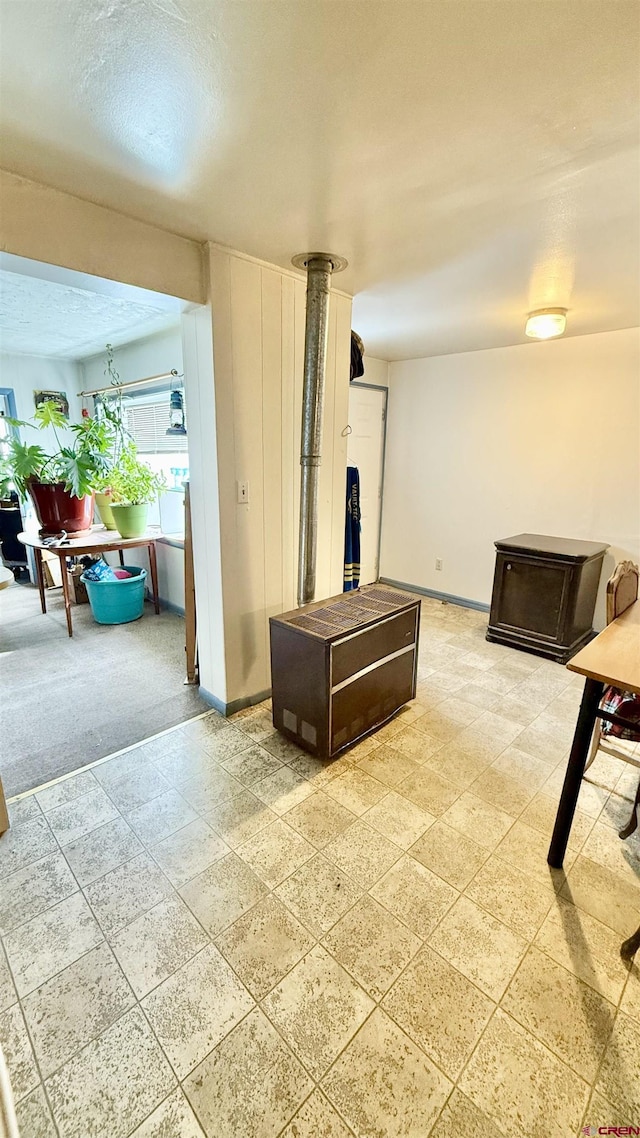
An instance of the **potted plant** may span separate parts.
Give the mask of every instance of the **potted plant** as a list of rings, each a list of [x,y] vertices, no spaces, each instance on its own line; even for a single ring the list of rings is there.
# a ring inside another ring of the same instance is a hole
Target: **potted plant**
[[[148,507],[165,487],[166,482],[163,474],[154,472],[148,464],[138,459],[136,443],[129,442],[123,448],[118,461],[108,474],[112,496],[111,509],[117,530],[123,538],[132,538],[141,536],[145,533],[147,525]]]
[[[116,526],[111,507],[113,502],[113,492],[111,488],[110,476],[107,477],[101,481],[95,492],[95,503],[100,519],[107,530],[112,531],[116,531]]]
[[[43,430],[49,428],[53,430],[57,449],[47,455],[40,445],[23,443],[16,437],[10,439],[8,461],[11,478],[20,496],[30,495],[41,527],[40,532],[42,536],[59,534],[63,530],[72,535],[89,531],[92,523],[94,487],[107,470],[113,447],[113,428],[107,420],[100,421],[85,416],[78,425],[69,423],[53,401],[46,401],[38,408],[30,422],[12,421],[12,425],[20,427],[31,426]],[[63,444],[57,432],[65,428],[70,431],[72,438],[68,444]]]

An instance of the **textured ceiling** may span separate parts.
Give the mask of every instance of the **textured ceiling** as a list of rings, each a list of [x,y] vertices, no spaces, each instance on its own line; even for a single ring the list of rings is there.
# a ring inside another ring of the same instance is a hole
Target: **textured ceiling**
[[[524,342],[524,316],[530,308],[558,304],[569,308],[568,335],[637,324],[640,280],[638,216],[638,76],[640,8],[635,0],[304,0],[45,0],[2,0],[2,154],[6,168],[197,239],[212,239],[286,266],[295,252],[324,247],[350,259],[339,286],[356,294],[354,321],[371,353],[393,358]]]
[[[176,323],[176,314],[168,314],[165,309],[104,295],[38,278],[0,270],[0,351],[78,359],[104,349],[106,342],[116,345],[149,334]]]

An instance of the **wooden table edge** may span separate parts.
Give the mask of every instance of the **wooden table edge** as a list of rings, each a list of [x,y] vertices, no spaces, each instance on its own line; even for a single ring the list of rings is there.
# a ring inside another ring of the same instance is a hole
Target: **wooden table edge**
[[[587,645],[576,654],[566,665],[568,670],[605,684],[614,686],[640,694],[640,600],[638,600],[604,629]],[[610,666],[603,669],[597,655],[604,652],[617,655],[622,661],[615,671]],[[625,653],[630,650],[632,655],[631,661],[625,658]],[[613,651],[611,645],[619,640]]]

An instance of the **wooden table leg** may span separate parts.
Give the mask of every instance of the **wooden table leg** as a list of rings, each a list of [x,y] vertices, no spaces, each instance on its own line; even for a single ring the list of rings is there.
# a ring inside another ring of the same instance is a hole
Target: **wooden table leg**
[[[548,864],[554,868],[562,868],[563,861],[575,811],[599,704],[604,691],[604,684],[587,677],[571,749],[547,859]]]
[[[148,547],[148,551],[154,601],[156,615],[160,613],[157,570],[157,565],[155,543],[151,543]]]
[[[36,575],[40,598],[42,614],[46,614],[46,596],[45,592],[42,553],[38,547],[33,548],[36,570]]]
[[[67,573],[66,557],[59,557],[61,568],[61,575],[68,632],[69,637],[73,636],[71,609],[71,600],[69,584]]]
[[[190,498],[190,485],[187,481],[185,485],[185,529],[184,552],[185,596],[185,622],[186,684],[194,686],[197,682],[197,654],[195,592],[193,552]]]
[[[3,786],[0,778],[0,834],[5,833],[10,828],[10,824]]]

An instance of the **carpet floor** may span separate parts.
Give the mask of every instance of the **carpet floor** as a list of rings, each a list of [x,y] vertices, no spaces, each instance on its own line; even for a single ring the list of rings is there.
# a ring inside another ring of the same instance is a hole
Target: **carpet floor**
[[[0,592],[0,772],[7,798],[33,788],[193,717],[208,708],[195,687],[184,687],[184,619],[166,610],[157,616],[148,602],[142,620],[119,626],[96,625],[88,605],[73,606],[74,638],[68,637],[61,589],[47,592],[47,615],[42,615],[36,587],[16,584]]]

